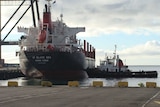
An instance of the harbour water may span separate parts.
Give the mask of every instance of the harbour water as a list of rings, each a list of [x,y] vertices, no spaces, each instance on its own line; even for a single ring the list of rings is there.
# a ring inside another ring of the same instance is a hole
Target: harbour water
[[[104,86],[111,87],[117,86],[117,83],[120,81],[124,81],[128,82],[129,87],[138,87],[139,82],[140,83],[143,83],[145,85],[146,82],[156,82],[158,87],[160,87],[160,65],[130,65],[129,68],[130,70],[135,71],[143,71],[141,70],[148,71],[152,71],[154,70],[158,72],[158,77],[156,78],[117,78],[119,79],[113,78],[89,78],[81,82],[81,86],[91,86],[93,81],[103,81]],[[13,81],[17,81],[20,86],[26,85],[26,82],[29,83],[37,85],[39,82],[40,84],[40,80],[27,80],[23,77],[19,78],[11,79]],[[8,81],[11,81],[9,80],[0,80],[0,86],[7,86]]]
[[[117,79],[113,78],[105,79],[97,79],[95,78],[89,79],[90,83],[93,83],[91,82],[97,80],[103,81],[104,85],[104,86],[108,86],[111,87],[109,86],[113,87],[116,86],[119,81],[124,81],[128,82],[129,87],[138,87],[139,82],[140,83],[143,83],[145,86],[146,82],[156,82],[158,87],[160,87],[160,65],[130,65],[129,68],[131,71],[138,71],[136,72],[144,70],[142,71],[154,71],[154,70],[158,72],[158,77],[156,78],[121,78]]]

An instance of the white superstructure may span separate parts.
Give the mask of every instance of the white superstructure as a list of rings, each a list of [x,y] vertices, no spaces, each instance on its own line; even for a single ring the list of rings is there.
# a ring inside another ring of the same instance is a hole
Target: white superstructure
[[[47,50],[45,51],[52,49],[58,49],[62,51],[67,51],[71,52],[76,51],[80,51],[82,47],[82,43],[76,38],[76,34],[80,32],[85,32],[85,27],[69,27],[64,23],[63,22],[63,17],[62,13],[61,16],[60,14],[61,20],[51,21],[51,16],[50,7],[51,5],[49,1],[48,2],[48,7],[46,4],[45,7],[46,7],[44,12],[43,13],[43,22],[41,21],[39,21],[39,26],[37,27],[23,28],[25,27],[18,27],[18,32],[23,32],[24,34],[21,38],[19,45],[20,45],[22,50],[30,51],[31,50]]]
[[[116,55],[116,47],[115,45],[115,50],[113,58],[109,58],[107,55],[105,59],[106,60],[100,61],[100,66],[96,67],[102,71],[113,72],[124,72],[129,71],[128,68],[128,66],[124,65],[123,62],[119,57],[119,55]]]

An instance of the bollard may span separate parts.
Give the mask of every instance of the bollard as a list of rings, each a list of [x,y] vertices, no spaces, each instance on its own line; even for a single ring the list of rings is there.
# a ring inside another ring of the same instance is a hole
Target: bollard
[[[149,88],[156,88],[157,86],[156,82],[146,82],[146,87]]]
[[[93,87],[103,87],[103,81],[93,81]]]
[[[52,87],[52,82],[48,81],[41,81],[41,86],[46,87],[44,86],[48,87]]]
[[[18,87],[18,82],[14,81],[8,81],[8,87]]]
[[[68,81],[68,86],[71,87],[78,87],[79,86],[79,82],[77,81]]]
[[[118,82],[118,87],[128,87],[128,82]]]

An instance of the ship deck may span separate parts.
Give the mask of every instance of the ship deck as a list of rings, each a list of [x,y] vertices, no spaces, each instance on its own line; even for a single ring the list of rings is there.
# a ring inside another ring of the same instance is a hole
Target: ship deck
[[[58,86],[49,87],[35,86],[25,86],[21,87],[0,87],[1,98],[0,101],[0,106],[7,107],[29,107],[27,106],[36,107],[87,107],[159,107],[160,105],[160,93],[159,88],[121,88],[115,87],[117,88],[103,87],[104,88],[96,87],[78,87]]]

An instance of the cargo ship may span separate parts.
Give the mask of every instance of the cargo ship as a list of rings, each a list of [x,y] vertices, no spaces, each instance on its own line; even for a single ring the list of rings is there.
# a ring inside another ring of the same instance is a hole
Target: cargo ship
[[[20,51],[19,49],[19,54],[20,68],[24,75],[28,76],[26,77],[40,78],[52,80],[62,81],[75,80],[82,80],[88,77],[87,73],[86,73],[85,69],[90,68],[94,68],[95,66],[95,48],[89,44],[86,40],[80,41],[82,40],[78,40],[76,34],[80,32],[84,32],[85,31],[85,27],[68,27],[63,21],[63,14],[60,15],[60,19],[58,19],[54,21],[51,20],[51,0],[48,0],[48,4],[45,4],[45,8],[43,14],[43,21],[38,20],[38,27],[32,27],[28,28],[22,27],[18,27],[18,32],[23,32],[24,35],[22,35],[19,41]]]

